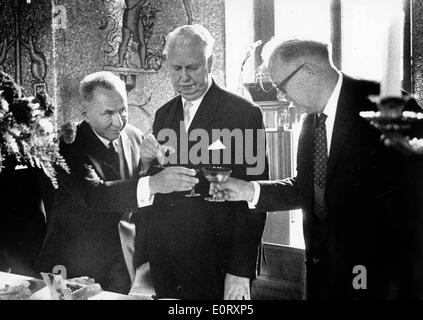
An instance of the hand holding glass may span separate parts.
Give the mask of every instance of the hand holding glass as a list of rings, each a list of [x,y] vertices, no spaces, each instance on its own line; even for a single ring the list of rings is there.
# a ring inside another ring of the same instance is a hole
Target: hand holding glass
[[[204,176],[209,182],[220,183],[226,180],[230,175],[232,171],[229,168],[221,166],[208,166],[202,168],[203,174]],[[224,202],[225,200],[218,197],[217,193],[214,193],[212,197],[208,197],[204,199],[212,202]]]
[[[190,193],[185,195],[185,197],[196,197],[200,196],[200,194],[196,192],[195,191],[195,184],[192,188]],[[200,170],[198,169],[192,169],[196,171],[196,175],[198,174]]]
[[[168,151],[164,146],[159,144],[157,151],[157,157],[158,165],[155,166],[158,168],[164,168],[165,156]]]

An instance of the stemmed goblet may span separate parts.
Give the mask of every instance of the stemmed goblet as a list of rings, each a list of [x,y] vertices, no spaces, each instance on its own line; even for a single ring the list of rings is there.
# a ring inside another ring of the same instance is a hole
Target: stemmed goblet
[[[202,171],[204,176],[209,182],[220,183],[226,180],[230,175],[232,171],[233,170],[223,166],[214,165],[210,166],[202,167]],[[217,197],[216,192],[212,197],[208,197],[204,198],[205,200],[213,202],[223,202],[226,200]]]
[[[167,156],[168,150],[164,147],[161,145],[158,146],[157,154],[157,158],[158,164],[154,167],[162,169],[166,167],[164,167],[165,157]]]

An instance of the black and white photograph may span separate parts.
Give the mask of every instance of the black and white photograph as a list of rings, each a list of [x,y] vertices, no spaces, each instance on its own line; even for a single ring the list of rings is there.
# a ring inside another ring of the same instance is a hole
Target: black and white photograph
[[[238,316],[254,318],[276,302],[309,302],[423,300],[423,1],[413,0],[0,0],[0,300],[42,300],[110,300],[130,301],[131,306],[152,306],[168,318]]]

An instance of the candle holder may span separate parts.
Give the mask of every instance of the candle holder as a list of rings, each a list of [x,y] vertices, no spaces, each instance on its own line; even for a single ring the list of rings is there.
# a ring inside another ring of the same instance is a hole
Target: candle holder
[[[411,96],[406,96],[402,97],[394,96],[383,97],[377,96],[372,96],[368,98],[377,105],[378,112],[370,111],[363,111],[359,113],[361,117],[370,122],[371,125],[381,132],[381,138],[387,146],[392,146],[404,152],[419,154],[423,154],[423,149],[421,146],[423,143],[423,119],[423,112],[403,111],[406,105],[415,99]]]
[[[401,118],[403,110],[410,97],[405,98],[394,96],[387,96],[389,97],[380,98],[379,102],[375,99],[372,101],[376,101],[378,110],[379,110],[381,114],[384,118],[393,119]]]

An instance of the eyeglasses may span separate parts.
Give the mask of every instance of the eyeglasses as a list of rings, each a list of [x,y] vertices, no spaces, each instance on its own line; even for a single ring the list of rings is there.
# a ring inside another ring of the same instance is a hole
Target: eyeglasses
[[[298,73],[305,64],[306,63],[303,63],[290,74],[281,82],[277,85],[274,85],[275,88],[279,89],[282,93],[286,95],[286,91],[285,88],[289,81],[291,79]]]

